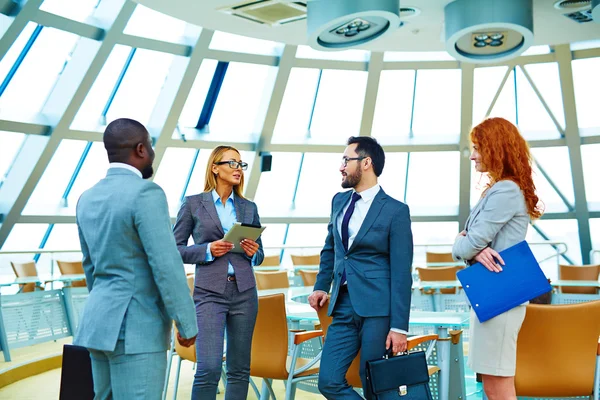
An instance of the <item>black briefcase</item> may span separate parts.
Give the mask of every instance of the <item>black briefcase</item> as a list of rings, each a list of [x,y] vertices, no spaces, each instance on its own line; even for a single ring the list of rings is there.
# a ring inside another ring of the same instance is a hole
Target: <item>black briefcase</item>
[[[72,345],[64,345],[63,352],[59,400],[94,400],[94,395],[91,361],[89,351],[84,347]]]
[[[381,359],[367,362],[366,371],[367,386],[366,390],[367,398],[374,400],[432,400],[429,384],[429,378],[425,352],[421,351],[418,351],[391,357],[388,355]]]

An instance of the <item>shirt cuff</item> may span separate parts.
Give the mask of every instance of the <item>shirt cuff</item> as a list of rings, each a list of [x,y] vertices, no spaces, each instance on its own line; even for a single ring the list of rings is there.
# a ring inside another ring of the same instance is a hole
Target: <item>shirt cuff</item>
[[[211,243],[208,243],[207,246],[205,262],[210,262],[214,261],[215,258],[213,256],[210,250],[210,247]]]
[[[395,328],[391,328],[390,331],[403,334],[406,335],[408,335],[408,332],[400,329]]]
[[[255,253],[252,258],[251,261],[251,265],[252,267],[256,266],[256,263],[257,253]]]
[[[314,290],[313,293],[320,292],[324,293],[324,294],[328,295],[328,293],[322,290]]]

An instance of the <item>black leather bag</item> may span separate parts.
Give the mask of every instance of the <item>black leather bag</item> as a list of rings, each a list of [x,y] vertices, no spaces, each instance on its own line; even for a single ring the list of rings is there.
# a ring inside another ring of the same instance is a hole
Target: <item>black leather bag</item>
[[[367,362],[366,371],[367,386],[366,393],[368,399],[377,400],[432,400],[429,384],[429,377],[425,352],[421,351],[417,351],[406,354],[392,357],[388,356],[382,359]]]
[[[60,388],[59,400],[94,400],[94,395],[92,369],[89,351],[84,347],[72,345],[64,345],[63,350],[62,366]]]

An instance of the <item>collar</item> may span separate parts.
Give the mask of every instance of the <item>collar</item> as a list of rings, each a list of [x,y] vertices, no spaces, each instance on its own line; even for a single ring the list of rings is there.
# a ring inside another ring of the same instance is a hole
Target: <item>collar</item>
[[[135,173],[140,178],[142,178],[142,173],[136,168],[128,164],[116,162],[111,162],[113,163],[110,163],[108,168],[110,169],[117,168],[123,168]]]
[[[367,203],[373,200],[374,198],[380,190],[380,186],[381,185],[377,184],[376,185],[359,193],[360,195],[362,200]]]
[[[222,200],[214,188],[211,192],[212,198],[213,198],[213,202],[216,204]],[[233,189],[229,197],[228,196],[228,200],[232,200],[230,201],[234,202],[234,192]]]

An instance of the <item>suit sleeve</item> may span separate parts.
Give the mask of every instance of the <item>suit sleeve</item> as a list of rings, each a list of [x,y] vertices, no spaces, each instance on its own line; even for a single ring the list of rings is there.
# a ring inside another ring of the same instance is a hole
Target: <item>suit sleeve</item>
[[[195,308],[190,293],[181,257],[178,252],[172,232],[166,197],[162,189],[154,183],[150,183],[143,188],[139,196],[138,206],[134,212],[135,225],[147,256],[149,265],[169,317],[174,320],[182,337],[191,338],[197,334],[197,326]]]
[[[327,227],[328,231],[323,249],[320,254],[320,264],[314,287],[314,290],[320,290],[329,293],[333,279],[333,274],[335,261],[334,242],[334,237],[335,221],[333,221],[333,212],[335,197],[335,195],[332,201],[332,209],[329,222]]]
[[[412,235],[410,215],[408,206],[404,205],[394,214],[391,220],[390,239],[390,258],[391,280],[391,318],[390,323],[392,328],[399,329],[408,332],[409,328],[409,318],[411,298],[412,282],[412,277],[411,273],[413,257],[413,239]]]
[[[488,194],[488,199],[467,232],[466,236],[459,236],[454,243],[452,252],[455,259],[460,260],[471,260],[481,251],[490,245],[499,231],[509,220],[513,218],[519,208],[522,201],[522,195],[520,189],[517,184],[511,181],[503,181],[495,184]]]
[[[194,227],[194,222],[188,198],[185,198],[183,203],[180,208],[173,231],[178,250],[184,263],[189,264],[206,264],[214,261],[214,257],[207,257],[207,247],[209,243],[197,244],[188,246],[188,238],[192,235]]]
[[[79,223],[77,223],[79,237],[81,249],[83,256],[82,260],[82,264],[86,278],[86,284],[89,292],[92,290],[94,281],[94,270],[95,268],[92,262],[87,244],[87,243],[79,225]]]
[[[255,254],[251,257],[247,257],[245,253],[243,253],[245,257],[252,261],[253,265],[259,265],[263,263],[264,257],[264,253],[261,236],[259,236],[256,241],[259,246],[259,248]],[[261,225],[257,207],[255,203],[254,206],[253,220],[252,225]]]

